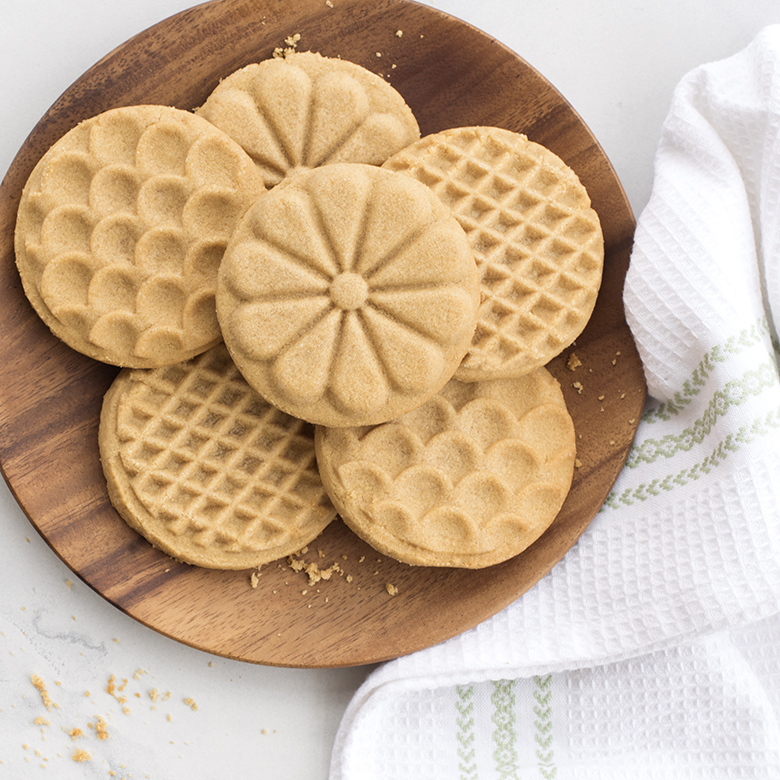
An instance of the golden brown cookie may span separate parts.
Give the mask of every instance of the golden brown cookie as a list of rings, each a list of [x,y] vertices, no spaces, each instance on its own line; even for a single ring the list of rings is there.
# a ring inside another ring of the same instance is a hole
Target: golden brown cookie
[[[329,495],[345,522],[363,539],[385,555],[413,565],[482,568],[511,558],[532,544],[552,523],[570,490],[575,458],[575,430],[556,379],[543,367],[518,378],[466,383],[453,380],[424,406],[394,421],[377,426],[342,429],[317,428],[315,440],[319,470]]]
[[[316,468],[312,426],[276,410],[253,391],[239,373],[222,343],[193,359],[174,366],[152,369],[125,369],[118,375],[105,397],[101,416],[99,438],[101,459],[111,501],[125,521],[161,551],[188,563],[209,568],[236,569],[255,567],[297,551],[318,536],[335,515]]]
[[[400,94],[383,79],[357,64],[308,52],[301,52],[248,65],[220,82],[198,113],[236,139],[255,161],[268,187],[274,186],[291,173],[335,162],[353,162],[379,165],[396,152],[419,138],[419,128],[416,119]]]
[[[56,336],[87,356],[119,366],[150,367],[176,363],[205,350],[220,340],[214,300],[218,266],[237,219],[265,188],[252,161],[234,141],[205,120],[186,111],[160,106],[134,106],[113,109],[83,122],[56,142],[39,161],[25,186],[19,207],[15,237],[16,258],[24,289],[35,309]]]
[[[582,332],[592,313],[600,287],[604,254],[602,231],[588,194],[574,172],[551,151],[519,134],[493,127],[467,127],[447,130],[427,136],[389,159],[384,167],[421,180],[448,205],[468,235],[481,272],[482,298],[474,341],[456,376],[464,381],[517,376],[545,364],[563,350]]]
[[[342,163],[325,166],[293,177],[258,200],[238,226],[220,269],[216,308],[226,344],[247,381],[268,400],[290,414],[322,425],[341,426],[372,424],[391,419],[424,403],[450,379],[472,341],[479,297],[478,272],[465,235],[455,219],[429,189],[407,177],[370,165]]]

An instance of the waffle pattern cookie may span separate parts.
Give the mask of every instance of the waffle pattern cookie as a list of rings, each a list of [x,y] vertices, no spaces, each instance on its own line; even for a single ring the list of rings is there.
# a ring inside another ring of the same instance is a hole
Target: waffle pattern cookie
[[[204,351],[221,339],[215,311],[215,292],[218,266],[237,220],[265,188],[251,160],[234,141],[205,120],[185,111],[159,106],[136,106],[114,109],[81,123],[55,143],[34,168],[21,197],[15,236],[16,258],[25,292],[39,315],[59,338],[86,355],[118,366],[149,367],[173,364]]]
[[[121,371],[104,398],[99,437],[101,459],[112,503],[125,521],[155,546],[179,560],[208,568],[239,569],[254,567],[295,552],[318,536],[336,514],[325,492],[316,466],[312,427],[277,410],[256,394],[245,382],[222,343],[188,362],[164,368]]]
[[[544,367],[517,378],[468,383],[453,380],[423,407],[380,426],[345,429],[316,428],[317,459],[324,484],[344,521],[369,544],[390,557],[415,565],[481,568],[509,559],[528,547],[548,528],[560,510],[571,485],[575,456],[574,428],[558,383]]]
[[[355,162],[379,165],[396,152],[419,138],[418,122],[399,93],[380,77],[354,63],[309,52],[302,52],[249,65],[222,80],[197,112],[236,139],[255,161],[268,187],[272,187],[292,173],[334,162]]]
[[[478,272],[464,232],[443,204],[424,186],[404,176],[370,165],[342,163],[325,166],[291,178],[258,200],[239,225],[229,245],[219,275],[217,310],[225,341],[246,380],[269,401],[290,414],[322,425],[341,426],[372,424],[389,420],[424,403],[452,377],[472,341],[479,299]]]
[[[389,159],[384,167],[412,176],[426,184],[448,205],[468,235],[481,273],[482,298],[474,341],[456,376],[464,381],[518,376],[545,364],[563,350],[582,332],[593,311],[601,281],[604,253],[601,226],[586,191],[574,172],[550,151],[520,135],[500,128],[470,127],[447,130],[427,136]]]

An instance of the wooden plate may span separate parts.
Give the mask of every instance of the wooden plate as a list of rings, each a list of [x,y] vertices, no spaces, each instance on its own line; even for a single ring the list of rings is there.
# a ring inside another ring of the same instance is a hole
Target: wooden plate
[[[622,290],[635,224],[619,181],[596,140],[561,95],[519,56],[475,28],[433,9],[404,0],[339,0],[330,7],[322,0],[214,0],[171,17],[119,46],[76,81],[47,112],[20,150],[0,188],[0,326],[0,465],[13,493],[35,527],[70,568],[105,598],[142,623],[196,648],[235,659],[280,666],[331,667],[372,663],[412,652],[454,636],[500,611],[549,572],[581,535],[606,498],[624,462],[636,430],[646,394],[641,364],[623,314]],[[71,351],[51,335],[25,299],[14,262],[13,240],[16,206],[27,176],[48,147],[79,121],[115,106],[153,102],[191,109],[201,104],[220,78],[252,61],[266,58],[292,34],[301,33],[298,48],[346,58],[384,76],[404,95],[426,134],[450,127],[483,124],[522,132],[556,152],[579,173],[602,220],[606,244],[605,275],[594,317],[574,348],[582,364],[573,374],[565,365],[570,349],[549,366],[562,384],[579,436],[579,467],[568,499],[551,529],[525,553],[505,563],[482,571],[414,568],[381,557],[350,533],[337,519],[302,558],[323,568],[339,562],[343,574],[310,586],[305,573],[292,571],[284,561],[266,566],[253,589],[249,572],[221,572],[195,568],[172,561],[130,530],[109,504],[98,457],[97,432],[101,399],[117,371]],[[388,582],[399,590],[392,598],[384,588]]]

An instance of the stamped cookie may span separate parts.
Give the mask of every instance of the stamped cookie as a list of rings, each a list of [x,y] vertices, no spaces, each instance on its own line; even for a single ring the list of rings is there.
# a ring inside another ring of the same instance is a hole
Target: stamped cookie
[[[255,567],[297,551],[318,536],[335,515],[316,468],[312,426],[276,410],[253,391],[239,373],[222,343],[186,363],[154,369],[126,369],[118,375],[105,397],[100,422],[99,440],[101,459],[111,501],[124,520],[157,548],[186,563],[212,568],[237,569]]]
[[[290,414],[322,425],[341,426],[372,424],[389,420],[424,403],[451,378],[472,341],[479,298],[478,272],[464,232],[431,190],[407,177],[369,165],[344,163],[325,166],[293,177],[258,200],[241,221],[227,249],[218,279],[217,311],[225,342],[247,381],[268,400]]]
[[[130,367],[153,367],[179,362],[207,349],[221,339],[215,311],[215,291],[218,266],[237,220],[265,188],[255,166],[238,144],[205,120],[186,111],[160,106],[136,106],[113,109],[83,122],[57,141],[37,163],[24,189],[19,206],[15,237],[16,258],[24,290],[38,314],[55,334],[74,349],[103,362]]]
[[[427,184],[451,209],[469,237],[481,273],[482,297],[474,341],[456,376],[464,381],[517,376],[547,363],[575,340],[590,319],[601,283],[604,253],[601,225],[585,189],[574,172],[552,152],[517,133],[493,127],[468,127],[447,130],[425,137],[386,161],[385,168],[411,176]]]
[[[249,65],[223,79],[197,112],[236,139],[255,161],[268,187],[274,186],[291,173],[335,162],[353,162],[380,165],[393,154],[419,138],[419,129],[416,119],[400,94],[383,79],[354,63],[309,52],[299,52]]]
[[[413,565],[480,568],[499,563],[522,552],[548,528],[560,510],[570,488],[575,460],[575,430],[556,379],[543,367],[518,378],[468,383],[453,380],[424,406],[394,421],[377,426],[342,429],[317,428],[315,438],[318,464],[324,484],[344,521],[363,539],[385,555]]]

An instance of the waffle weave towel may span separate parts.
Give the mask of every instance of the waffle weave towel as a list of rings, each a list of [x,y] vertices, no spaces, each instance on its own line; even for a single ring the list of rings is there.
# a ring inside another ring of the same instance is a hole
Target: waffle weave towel
[[[772,26],[734,57],[694,69],[677,85],[658,149],[652,197],[639,219],[624,297],[628,319],[643,359],[650,398],[626,466],[601,512],[566,558],[532,590],[496,616],[454,639],[378,667],[355,695],[344,716],[333,751],[331,780],[499,780],[613,778],[780,778],[780,383],[775,345],[780,324],[780,26]]]

